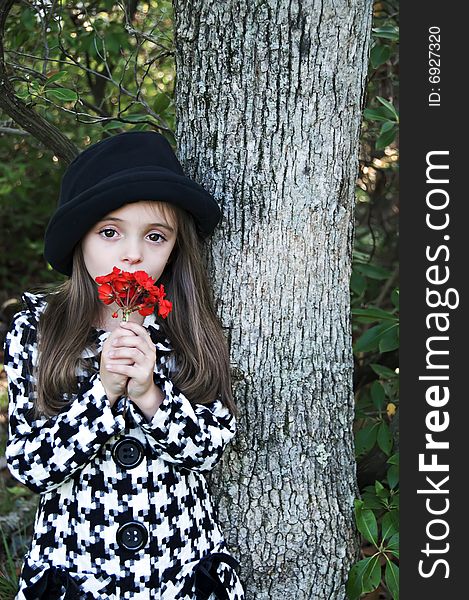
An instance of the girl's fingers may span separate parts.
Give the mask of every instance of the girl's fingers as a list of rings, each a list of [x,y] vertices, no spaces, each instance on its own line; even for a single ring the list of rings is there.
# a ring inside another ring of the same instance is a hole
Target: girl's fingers
[[[128,365],[113,363],[109,363],[107,364],[106,365],[106,369],[110,371],[131,377],[135,375],[134,370],[136,368],[132,365]]]
[[[128,332],[132,332],[142,340],[143,340],[149,349],[153,349],[154,345],[148,330],[141,325],[131,322],[121,322],[120,326],[123,330]]]
[[[107,355],[105,360],[111,364],[116,364],[133,365],[135,361],[135,360],[131,358],[127,358],[111,356]]]
[[[109,348],[108,353],[108,357],[112,359],[122,358],[131,359],[137,363],[141,363],[147,359],[150,363],[154,363],[156,359],[156,349],[153,344],[152,347],[148,347],[139,336],[133,335],[132,336],[120,337],[115,339],[113,344]]]
[[[121,337],[116,339],[114,344],[109,347],[109,353],[115,353],[115,357],[130,357],[139,360],[145,356],[148,356],[156,360],[156,348],[149,349],[136,335],[131,338],[127,337],[125,338]]]
[[[139,372],[138,369],[147,369],[147,363],[149,368],[153,369],[156,359],[156,348],[152,341],[148,331],[141,326],[133,323],[121,323],[119,333],[112,341],[108,348],[106,359],[106,368],[113,372],[131,377],[137,377]],[[119,363],[118,359],[131,361],[130,364]]]
[[[148,376],[146,372],[147,370],[136,364],[130,365],[106,363],[106,369],[111,372],[127,376],[131,378],[138,379],[143,379]]]
[[[142,352],[146,352],[155,350],[154,343],[148,344],[146,340],[141,338],[140,336],[132,335],[121,335],[114,339],[111,345],[112,348],[119,347],[134,347],[139,348]]]
[[[122,344],[119,341],[119,344],[110,346],[109,349],[108,354],[114,354],[114,356],[127,356],[130,352],[142,354],[142,355],[146,353],[141,348],[137,346],[133,346]]]
[[[151,362],[155,362],[156,358],[154,354],[147,353],[143,353],[140,349],[136,348],[129,348],[123,347],[121,348],[113,349],[107,354],[108,358],[112,360],[121,359],[128,359],[133,361],[131,362],[141,363],[146,359]]]

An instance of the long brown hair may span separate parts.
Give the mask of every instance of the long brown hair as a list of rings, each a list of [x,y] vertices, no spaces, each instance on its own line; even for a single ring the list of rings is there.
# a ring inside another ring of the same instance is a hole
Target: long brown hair
[[[164,202],[146,201],[149,206],[157,206],[166,215],[177,224],[177,239],[169,260],[159,281],[164,284],[167,296],[173,303],[173,309],[165,320],[155,317],[163,332],[169,339],[173,349],[176,368],[170,379],[192,403],[207,404],[219,397],[235,416],[239,414],[232,395],[229,353],[226,339],[216,312],[203,258],[203,241],[198,234],[192,216],[184,210]],[[97,294],[96,284],[86,270],[80,243],[75,247],[72,276],[52,289],[43,290],[47,304],[39,319],[38,332],[37,399],[35,405],[36,418],[41,414],[55,415],[67,404],[67,395],[77,392],[76,368],[90,369],[89,362],[80,356],[84,349],[90,346],[90,331],[102,313],[102,306]]]

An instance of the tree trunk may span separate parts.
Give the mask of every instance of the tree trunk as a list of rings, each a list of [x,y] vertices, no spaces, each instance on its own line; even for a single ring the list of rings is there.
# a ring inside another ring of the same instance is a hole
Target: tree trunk
[[[187,172],[214,194],[222,208],[223,220],[210,245],[208,258],[219,315],[228,331],[235,380],[234,390],[241,411],[236,441],[228,448],[221,467],[211,479],[222,527],[231,551],[240,559],[247,599],[271,600],[344,599],[349,568],[358,559],[358,538],[354,523],[353,502],[358,493],[352,429],[354,413],[349,285],[352,258],[354,191],[358,168],[357,154],[371,30],[371,0],[335,0],[291,2],[269,0],[243,3],[211,0],[175,1],[176,87],[178,154]]]

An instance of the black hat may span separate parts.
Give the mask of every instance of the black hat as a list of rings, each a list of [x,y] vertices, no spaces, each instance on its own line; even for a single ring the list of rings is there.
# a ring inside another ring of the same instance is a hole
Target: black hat
[[[74,247],[99,219],[112,211],[128,203],[144,200],[151,200],[169,202],[189,212],[194,218],[199,234],[203,237],[210,235],[220,220],[221,212],[216,200],[200,185],[186,176],[170,144],[163,135],[152,131],[131,131],[114,135],[96,143],[81,152],[68,166],[62,178],[58,207],[48,223],[44,239],[44,256],[54,269],[66,275],[71,275]]]

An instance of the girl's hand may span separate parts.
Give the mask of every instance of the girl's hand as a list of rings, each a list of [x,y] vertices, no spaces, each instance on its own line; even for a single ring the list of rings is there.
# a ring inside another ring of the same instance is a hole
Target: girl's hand
[[[108,367],[112,372],[128,378],[127,387],[127,396],[144,410],[145,404],[154,402],[155,386],[153,379],[154,366],[156,361],[156,348],[147,330],[141,325],[131,322],[121,322],[119,327],[113,333],[117,332],[115,343],[113,347],[114,359],[126,359],[125,363],[113,361]]]
[[[100,360],[100,377],[111,406],[116,402],[118,398],[126,393],[128,380],[128,376],[119,374],[109,368],[115,364],[129,365],[134,363],[129,359],[121,359],[109,356],[115,349],[115,342],[119,335],[125,334],[125,330],[119,327],[112,331],[110,335],[103,345]]]

